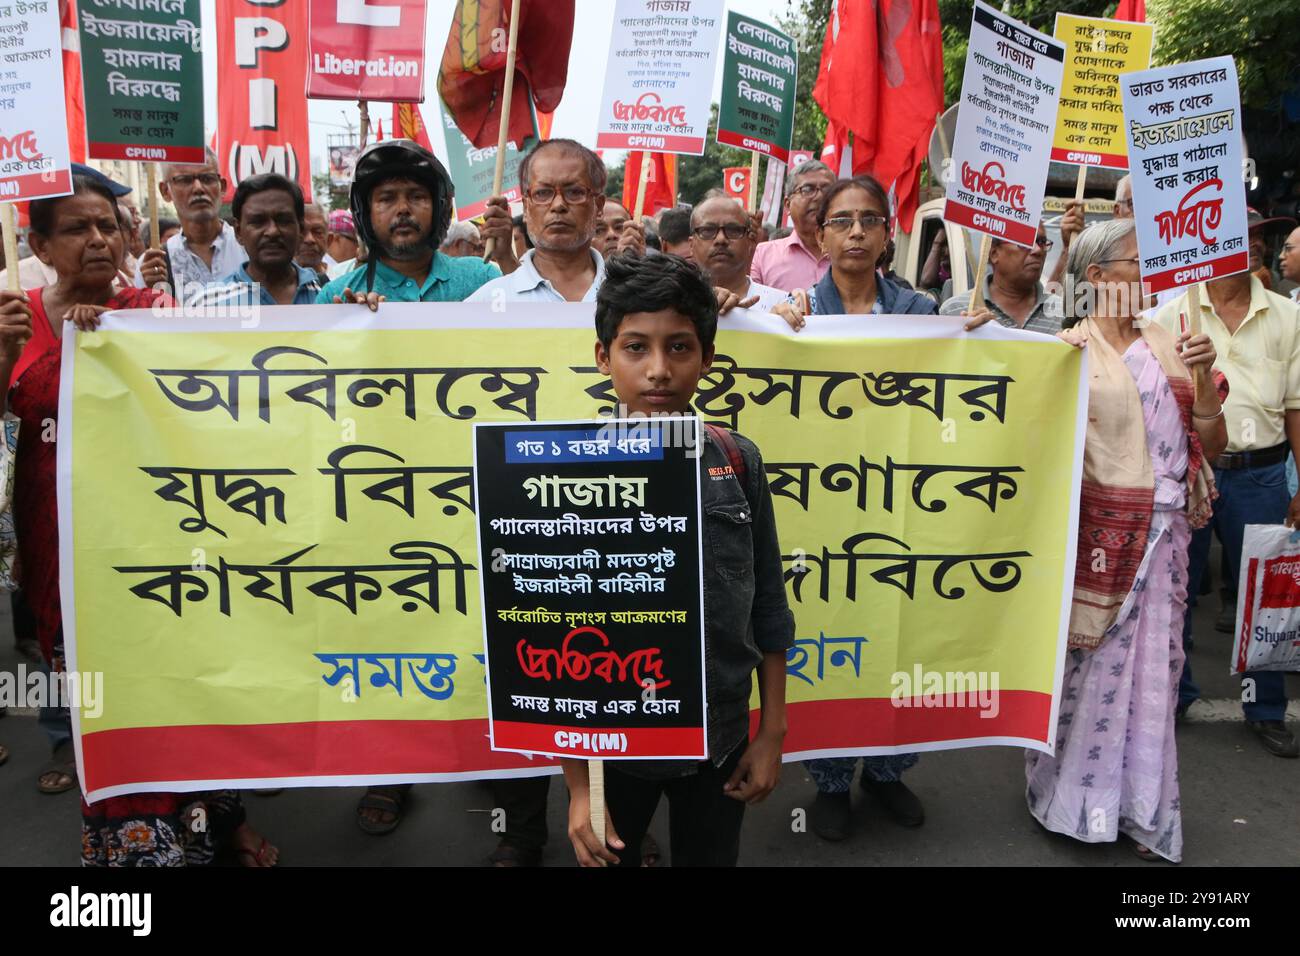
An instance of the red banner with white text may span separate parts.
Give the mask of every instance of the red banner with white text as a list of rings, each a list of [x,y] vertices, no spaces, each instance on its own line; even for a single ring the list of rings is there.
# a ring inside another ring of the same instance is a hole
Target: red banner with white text
[[[222,69],[218,71],[218,164],[228,183],[227,199],[241,180],[261,173],[276,172],[298,181],[307,196],[311,194],[309,137],[306,101],[301,92],[307,68],[306,6],[295,2],[272,7],[249,0],[216,0],[217,48]]]
[[[424,102],[424,74],[425,0],[309,0],[307,97],[324,99],[373,100],[388,102]]]

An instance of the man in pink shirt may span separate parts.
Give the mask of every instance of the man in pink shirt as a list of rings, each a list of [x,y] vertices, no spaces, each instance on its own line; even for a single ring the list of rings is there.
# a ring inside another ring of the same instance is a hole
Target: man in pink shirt
[[[836,180],[827,164],[810,159],[797,167],[787,181],[784,207],[792,219],[794,231],[787,238],[760,243],[756,249],[749,273],[755,282],[787,291],[812,288],[830,267],[829,258],[823,254],[817,239],[817,215],[824,193]]]

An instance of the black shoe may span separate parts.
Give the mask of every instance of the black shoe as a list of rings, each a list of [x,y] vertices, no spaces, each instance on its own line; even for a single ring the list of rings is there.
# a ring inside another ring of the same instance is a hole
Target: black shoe
[[[924,822],[924,811],[920,799],[901,781],[881,783],[864,776],[862,780],[862,788],[881,802],[893,820],[904,827],[918,827]]]
[[[1181,722],[1185,719],[1190,709],[1200,698],[1194,698],[1186,702],[1181,701],[1176,705],[1175,716],[1176,722]]]
[[[1217,632],[1229,634],[1234,633],[1236,622],[1236,609],[1235,604],[1222,606],[1214,625]]]
[[[1280,721],[1247,721],[1248,726],[1259,738],[1265,749],[1275,756],[1287,758],[1295,758],[1300,757],[1300,748],[1294,735],[1286,729],[1284,722]]]
[[[809,821],[814,833],[826,840],[833,842],[843,841],[849,835],[851,802],[849,793],[825,793],[818,790],[809,813]]]

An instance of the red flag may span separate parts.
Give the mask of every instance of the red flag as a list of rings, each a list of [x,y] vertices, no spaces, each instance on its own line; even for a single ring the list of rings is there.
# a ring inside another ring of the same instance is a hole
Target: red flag
[[[376,121],[376,128],[375,141],[380,142],[384,140],[384,136],[382,124],[382,117]]]
[[[538,112],[537,117],[539,136],[539,140],[546,140],[551,138],[551,133],[554,121],[554,111],[550,112]]]
[[[85,163],[87,150],[85,107],[76,12],[74,0],[60,0],[60,24],[62,47],[62,60],[68,137],[71,161]]]
[[[219,165],[228,182],[227,201],[240,181],[260,173],[275,172],[297,181],[307,196],[311,194],[307,99],[301,94],[307,70],[307,25],[305,4],[266,5],[258,0],[216,0],[218,62],[225,64],[218,72],[218,123]]]
[[[670,209],[675,207],[677,186],[676,154],[666,153],[651,153],[651,170],[642,211],[642,215],[652,215],[660,209]],[[625,162],[622,204],[635,215],[635,203],[640,181],[642,165],[646,153],[639,151],[629,151]]]
[[[835,0],[825,37],[819,74],[812,94],[830,120],[852,133],[852,164],[854,173],[868,172],[896,193],[899,221],[910,231],[918,183],[917,174],[925,156],[937,114],[943,110],[942,45],[937,0]]]
[[[1113,19],[1135,22],[1146,22],[1145,0],[1119,0],[1118,6],[1114,14]]]
[[[751,166],[725,167],[723,171],[723,188],[728,195],[736,199],[749,209],[749,194],[752,186],[751,179]]]
[[[428,149],[432,152],[433,148],[430,141],[418,106],[412,103],[394,103],[390,129],[393,138],[409,139]]]
[[[828,120],[824,143],[820,156],[820,161],[826,164],[836,176],[843,177],[851,176],[853,172],[852,151],[849,144],[847,130],[833,120]]]
[[[457,126],[478,149],[497,145],[507,49],[501,38],[508,36],[511,0],[458,0],[441,65],[437,90]],[[574,0],[520,0],[520,15],[508,139],[520,145],[533,135],[533,108],[542,113],[555,111],[564,93],[574,23]]]

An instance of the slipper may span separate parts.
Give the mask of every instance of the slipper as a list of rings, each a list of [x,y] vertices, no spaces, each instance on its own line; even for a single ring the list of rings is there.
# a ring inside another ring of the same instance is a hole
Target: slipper
[[[38,777],[38,789],[42,794],[52,795],[64,793],[74,788],[77,784],[75,752],[71,741],[59,745],[55,750],[51,761]],[[45,782],[47,778],[55,778],[49,783]]]
[[[358,826],[366,833],[372,835],[384,835],[396,829],[402,819],[403,805],[402,799],[383,792],[369,792],[362,797],[357,806],[358,814],[357,818]],[[372,821],[361,815],[362,810],[374,810],[392,814],[394,819],[386,823]]]
[[[488,858],[490,864],[495,867],[509,868],[520,867],[540,867],[542,860],[542,851],[537,848],[526,848],[502,842]]]
[[[1130,843],[1135,854],[1141,859],[1147,862],[1167,862],[1164,857],[1152,849],[1130,838]]]
[[[237,854],[242,866],[250,868],[273,868],[278,865],[278,862],[270,867],[266,867],[263,862],[263,857],[270,845],[264,836],[256,852],[246,848],[238,849]],[[245,859],[254,861],[251,863],[247,863]]]
[[[662,858],[662,854],[659,846],[653,835],[647,832],[643,838],[641,850],[642,867],[650,868],[659,866]]]

